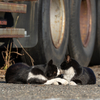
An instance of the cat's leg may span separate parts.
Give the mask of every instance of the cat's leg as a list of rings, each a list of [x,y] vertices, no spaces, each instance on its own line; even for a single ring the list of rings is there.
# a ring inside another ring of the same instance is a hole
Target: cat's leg
[[[59,83],[54,80],[56,79],[53,79],[49,80],[43,84],[50,85],[59,85]]]
[[[62,85],[68,85],[69,82],[67,80],[60,78],[56,78],[55,80]]]
[[[55,85],[59,85],[60,82],[62,86],[63,85],[67,85],[68,83],[68,81],[64,79],[59,78],[56,78],[49,80],[45,83],[44,84],[50,85],[51,84]]]
[[[69,84],[69,85],[73,85],[73,86],[77,85],[74,81],[70,81]]]

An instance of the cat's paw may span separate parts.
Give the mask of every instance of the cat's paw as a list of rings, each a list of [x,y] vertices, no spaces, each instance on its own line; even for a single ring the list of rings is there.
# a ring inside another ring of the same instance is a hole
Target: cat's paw
[[[68,85],[68,81],[64,79],[63,79],[61,83],[63,84],[61,85]]]
[[[47,85],[59,85],[59,83],[54,79],[50,79],[52,80],[49,80],[43,84]]]
[[[73,85],[73,86],[77,85],[74,81],[70,81],[69,84],[69,85]]]
[[[51,84],[53,85],[59,85],[59,83],[58,82],[54,82],[54,83]]]
[[[57,81],[60,85],[68,85],[68,81],[64,79],[58,78]]]

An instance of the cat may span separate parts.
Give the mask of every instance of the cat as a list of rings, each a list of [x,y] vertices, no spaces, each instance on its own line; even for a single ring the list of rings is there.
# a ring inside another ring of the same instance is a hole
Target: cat
[[[44,75],[43,71],[38,68],[34,67],[35,66],[31,67],[28,65],[24,63],[17,63],[12,65],[7,69],[5,76],[6,83],[10,83],[21,84],[34,84],[32,83],[37,84],[35,83],[40,84],[45,83],[47,80],[46,76],[45,78]]]
[[[69,54],[66,58],[66,60],[62,62],[61,66],[60,64],[62,75],[63,73],[63,78],[67,80],[68,81],[70,85],[77,85],[78,84],[83,85],[92,84],[96,84],[96,78],[94,72],[92,71],[93,70],[87,67],[83,67],[79,65],[79,64],[75,59],[71,58],[70,58]]]
[[[49,80],[55,77],[56,77],[61,74],[60,69],[59,70],[57,66],[53,64],[53,60],[51,60],[47,63],[49,64],[45,67],[44,71],[45,75]]]
[[[38,65],[30,67],[30,66],[24,63],[17,63],[10,66],[7,70],[5,76],[6,83],[10,83],[21,84],[44,84],[48,85],[51,84],[58,85],[59,80],[62,84],[66,85],[67,83],[67,81],[63,79],[57,78],[56,78],[60,73],[60,72],[56,65],[54,65],[52,60],[51,60],[46,64],[42,65]],[[44,71],[43,67],[46,67]]]

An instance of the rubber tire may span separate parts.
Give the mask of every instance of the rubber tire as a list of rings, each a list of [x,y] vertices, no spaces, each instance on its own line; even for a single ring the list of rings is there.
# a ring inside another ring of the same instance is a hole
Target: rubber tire
[[[70,4],[70,13],[71,11],[70,16],[70,28],[69,32],[70,30],[69,39],[69,46],[68,51],[72,58],[76,59],[79,63],[81,66],[88,66],[89,63],[93,52],[95,40],[96,26],[96,11],[95,0],[90,0],[91,4],[92,20],[92,27],[90,39],[88,44],[87,47],[84,47],[81,40],[80,31],[79,19],[80,11],[81,0],[69,0],[71,1]]]
[[[61,64],[64,59],[66,52],[68,44],[69,30],[69,0],[64,0],[65,8],[65,14],[66,12],[65,17],[66,17],[65,24],[65,30],[64,37],[62,43],[58,49],[54,47],[51,37],[50,28],[50,0],[39,0],[38,3],[38,43],[35,47],[31,48],[27,48],[26,50],[33,58],[35,62],[35,64],[42,64],[46,63],[50,60],[52,59],[55,65],[56,64],[58,67]],[[26,55],[23,56],[22,57],[23,62],[25,62],[30,65],[31,65],[30,59],[27,55],[28,54],[23,53]]]
[[[97,26],[96,31],[97,29],[96,33],[96,37],[95,46],[92,58],[90,64],[91,66],[95,65],[99,65],[100,63],[100,0],[96,0],[97,9],[96,13],[97,11],[97,21],[96,19],[97,23]]]

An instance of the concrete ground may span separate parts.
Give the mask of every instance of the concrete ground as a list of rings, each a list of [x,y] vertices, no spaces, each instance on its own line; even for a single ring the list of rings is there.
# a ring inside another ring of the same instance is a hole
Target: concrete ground
[[[0,100],[100,100],[100,66],[95,66],[91,68],[94,70],[94,71],[96,75],[97,79],[97,83],[94,85],[85,85],[69,86],[70,85],[65,86],[61,85],[57,86],[53,85],[38,85],[22,84],[7,84],[6,85],[5,80],[0,80]]]

